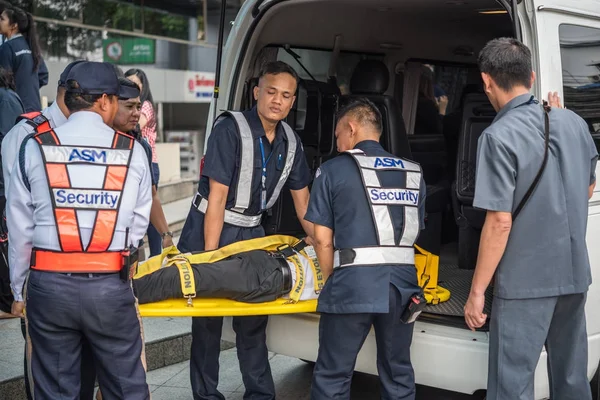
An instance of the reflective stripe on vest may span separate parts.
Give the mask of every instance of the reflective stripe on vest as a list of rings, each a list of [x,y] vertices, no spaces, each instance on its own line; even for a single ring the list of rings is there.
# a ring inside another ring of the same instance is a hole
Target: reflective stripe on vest
[[[353,265],[363,265],[367,266],[371,265],[392,264],[414,264],[414,249],[411,247],[365,247],[361,248],[357,248],[334,251],[334,268],[343,267]],[[349,257],[347,253],[353,253]]]
[[[345,152],[355,160],[359,168],[371,210],[379,247],[355,248],[356,257],[351,263],[340,262],[338,254],[337,261],[337,266],[355,265],[402,264],[414,264],[414,251],[413,246],[417,238],[420,228],[418,207],[419,202],[421,175],[421,169],[419,165],[408,160],[392,157],[376,157],[366,156],[363,151],[356,149]],[[406,177],[406,187],[382,187],[376,171],[403,171]],[[395,240],[393,226],[389,208],[394,206],[402,206],[404,214],[403,232],[397,244]],[[365,257],[357,257],[362,253]]]
[[[33,136],[40,148],[47,176],[58,235],[62,253],[56,253],[57,259],[65,258],[64,253],[78,253],[80,266],[85,272],[100,271],[119,271],[122,266],[121,252],[108,252],[113,239],[122,195],[130,164],[134,142],[134,138],[116,131],[111,147],[73,146],[63,146],[54,131],[50,130]],[[68,166],[80,164],[106,166],[102,189],[90,188],[72,188]],[[89,244],[84,249],[77,217],[77,210],[89,210],[97,212]],[[57,271],[73,272],[73,261],[64,260],[53,265],[43,265],[38,256],[52,251],[41,249],[36,252],[36,262],[33,268]],[[106,256],[91,255],[88,253],[106,253]]]
[[[232,213],[240,215],[242,217],[231,216],[229,220],[238,221],[232,225],[247,227],[252,227],[249,216],[243,214],[250,206],[254,168],[255,141],[250,127],[246,118],[242,112],[228,111],[220,115],[218,119],[215,121],[215,125],[226,116],[229,115],[234,119],[240,139],[240,164],[234,205],[229,211]],[[280,177],[271,196],[267,202],[267,209],[271,208],[276,202],[285,183],[291,172],[295,158],[297,143],[296,137],[292,128],[286,122],[281,121],[288,143],[285,164]],[[194,205],[199,211],[205,213],[206,207],[200,208],[201,202]]]
[[[242,214],[226,209],[224,215],[224,222],[231,225],[242,227],[254,227],[260,225],[262,215],[255,216]],[[208,206],[208,200],[204,198],[200,195],[197,192],[191,204],[201,213],[205,214]]]

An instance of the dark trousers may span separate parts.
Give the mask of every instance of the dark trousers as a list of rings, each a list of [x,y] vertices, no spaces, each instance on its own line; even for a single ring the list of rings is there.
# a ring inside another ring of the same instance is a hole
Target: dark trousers
[[[587,378],[588,348],[585,313],[586,293],[544,298],[509,300],[494,298],[490,323],[490,339],[487,400],[534,400],[534,375],[542,349],[545,345],[548,357],[547,362],[550,386],[550,398],[560,400],[592,400],[591,389]]]
[[[410,353],[414,324],[404,324],[400,322],[401,314],[410,299],[403,299],[396,287],[390,284],[390,308],[387,314],[366,313],[356,314],[334,314],[322,313],[320,317],[319,332],[319,347],[318,356],[314,370],[311,392],[311,400],[350,399],[351,382],[357,356],[372,326],[375,330],[377,349],[377,365],[381,388],[381,398],[387,400],[415,400],[415,384],[413,368],[411,364]]]
[[[268,352],[266,344],[266,329],[268,321],[268,316],[251,316],[247,317],[233,317],[233,328],[236,333],[236,342],[239,364],[245,389],[244,399],[251,400],[268,400],[275,399],[275,390],[268,358]],[[218,384],[220,343],[223,319],[219,317],[204,318],[194,317],[192,324],[192,341],[190,365],[190,371],[193,396],[195,400],[224,400],[225,398],[217,389]]]
[[[93,354],[90,346],[86,339],[82,337],[81,372],[81,384],[79,396],[80,400],[94,400],[94,395],[96,376],[96,371],[93,358]],[[27,399],[32,400],[27,359],[27,346],[25,346],[24,357],[24,377]],[[27,340],[26,333],[26,326],[25,319],[21,319],[21,329],[24,339]]]
[[[150,257],[158,255],[162,252],[162,239],[161,235],[155,227],[150,223],[148,227],[147,233],[150,252]],[[160,175],[158,163],[152,163],[152,171],[153,181],[158,183]],[[156,186],[158,189],[158,184]]]
[[[137,303],[130,284],[122,281],[117,274],[96,275],[91,278],[87,275],[51,273],[32,270],[29,275],[26,290],[26,314],[29,351],[28,358],[35,400],[78,399],[80,395],[82,352],[82,341],[87,340],[97,369],[100,388],[104,399],[148,400],[149,395],[143,358],[143,344],[140,319],[137,310]]]

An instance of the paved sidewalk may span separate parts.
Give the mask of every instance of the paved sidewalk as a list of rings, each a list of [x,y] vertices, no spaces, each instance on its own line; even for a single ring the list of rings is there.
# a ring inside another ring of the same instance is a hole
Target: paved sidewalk
[[[0,382],[23,375],[23,364],[24,340],[20,328],[20,320],[16,319],[0,319]],[[191,332],[191,318],[143,318],[143,322],[145,338],[146,343],[158,341],[167,338],[182,335]]]
[[[309,400],[313,366],[297,359],[277,354],[270,353],[270,362],[278,400]],[[183,362],[175,365],[148,372],[147,378],[152,394],[152,400],[192,400],[192,395],[189,374],[189,362]],[[219,389],[227,400],[242,400],[244,391],[235,348],[221,352]],[[377,376],[360,373],[354,373],[351,390],[351,400],[380,400],[380,381]],[[447,392],[421,386],[417,386],[416,400],[474,400],[471,396]]]
[[[312,366],[300,360],[270,353],[270,362],[273,376],[276,386],[277,398],[284,400],[309,400],[310,378],[312,374]],[[152,392],[152,400],[188,400],[192,399],[189,370],[189,362],[185,362],[148,372],[147,381]],[[243,400],[244,388],[240,372],[235,348],[221,352],[220,360],[220,368],[219,389],[228,400]],[[370,398],[361,397],[366,400]]]

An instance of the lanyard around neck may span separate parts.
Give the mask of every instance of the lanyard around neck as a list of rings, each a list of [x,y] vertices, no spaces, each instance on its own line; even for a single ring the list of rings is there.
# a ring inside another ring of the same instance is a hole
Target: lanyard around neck
[[[266,166],[273,153],[272,149],[267,159],[265,161],[265,155],[263,142],[261,137],[259,140],[259,144],[261,155],[262,166],[261,183],[261,211],[266,209],[266,185],[267,171]]]

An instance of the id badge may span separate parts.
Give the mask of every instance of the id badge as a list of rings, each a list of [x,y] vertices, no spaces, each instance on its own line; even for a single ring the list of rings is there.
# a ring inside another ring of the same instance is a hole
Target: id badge
[[[261,210],[265,210],[266,208],[266,190],[261,190]]]

